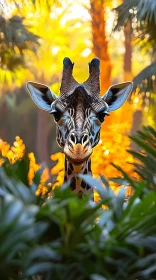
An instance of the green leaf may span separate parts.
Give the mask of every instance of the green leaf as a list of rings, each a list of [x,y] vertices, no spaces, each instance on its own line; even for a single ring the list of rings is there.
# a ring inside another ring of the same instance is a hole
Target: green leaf
[[[156,151],[144,142],[138,138],[134,137],[135,136],[130,136],[130,140],[131,139],[137,144],[141,147],[148,153],[153,157],[156,157]]]
[[[54,268],[54,264],[53,264],[50,262],[40,262],[42,263],[35,264],[30,266],[25,272],[25,276],[30,276],[34,275],[33,276],[41,272],[43,272],[41,273],[51,270],[55,269]]]
[[[104,277],[97,274],[92,274],[91,276],[91,280],[106,280],[108,279]]]

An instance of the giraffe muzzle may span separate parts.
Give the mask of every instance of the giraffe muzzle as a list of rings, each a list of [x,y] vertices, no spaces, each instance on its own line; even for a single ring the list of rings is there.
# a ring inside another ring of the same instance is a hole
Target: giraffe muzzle
[[[64,152],[68,158],[70,160],[74,163],[76,164],[80,164],[87,160],[90,156],[92,153],[92,149],[89,136],[87,133],[84,133],[80,135],[74,134],[76,133],[71,133],[69,136],[64,148]]]
[[[82,134],[84,135],[79,136],[75,135],[77,134],[71,133],[68,138],[68,141],[72,147],[75,147],[75,145],[80,144],[84,147],[85,147],[89,144],[90,138],[89,140],[89,135],[86,133]]]

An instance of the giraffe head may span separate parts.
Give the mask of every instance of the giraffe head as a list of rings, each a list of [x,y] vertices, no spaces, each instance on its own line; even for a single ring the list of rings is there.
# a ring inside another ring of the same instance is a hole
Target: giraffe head
[[[28,90],[33,100],[38,107],[49,112],[49,113],[53,115],[56,123],[57,131],[57,141],[60,147],[62,147],[66,156],[72,164],[78,165],[83,163],[90,157],[92,150],[99,142],[101,125],[104,121],[105,116],[108,116],[110,112],[120,108],[127,98],[132,89],[132,82],[127,82],[118,84],[111,86],[103,97],[100,96],[100,86],[99,77],[100,71],[99,67],[100,61],[95,57],[89,64],[89,78],[84,83],[80,84],[73,78],[72,73],[73,67],[74,65],[69,58],[65,58],[63,62],[63,72],[60,92],[60,96],[58,97],[52,92],[48,86],[33,82],[28,82],[27,85]]]

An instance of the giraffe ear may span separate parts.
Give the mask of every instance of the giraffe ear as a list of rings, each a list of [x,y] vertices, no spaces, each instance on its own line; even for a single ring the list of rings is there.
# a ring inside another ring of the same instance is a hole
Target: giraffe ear
[[[57,98],[54,93],[53,94],[49,87],[43,84],[38,83],[29,81],[30,82],[27,82],[26,86],[31,97],[36,105],[43,110],[47,111],[51,111],[51,103]]]
[[[128,81],[129,82],[119,83],[121,84],[116,84],[110,87],[106,93],[102,98],[108,105],[108,111],[112,111],[116,110],[121,107],[128,97],[131,92],[133,87],[133,83]]]

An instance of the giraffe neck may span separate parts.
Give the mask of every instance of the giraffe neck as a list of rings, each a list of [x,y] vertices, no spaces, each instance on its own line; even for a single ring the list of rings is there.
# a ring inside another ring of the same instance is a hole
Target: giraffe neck
[[[84,164],[79,165],[75,165],[70,162],[66,157],[65,160],[65,174],[64,181],[70,180],[70,186],[73,192],[81,194],[80,195],[81,198],[83,195],[84,194],[91,193],[92,190],[91,190],[90,186],[86,184],[83,180],[77,177],[78,174],[88,174],[92,175],[91,166],[91,160],[90,158],[83,163]]]

